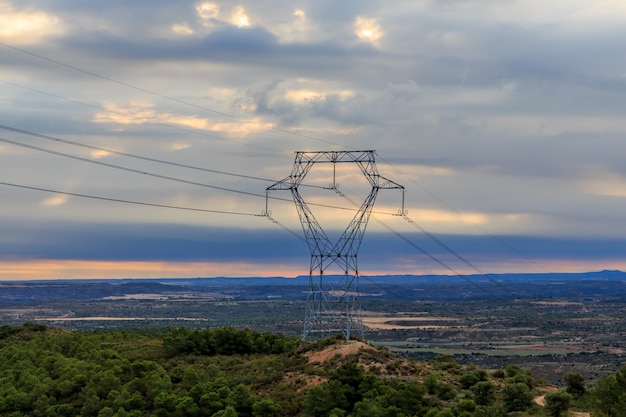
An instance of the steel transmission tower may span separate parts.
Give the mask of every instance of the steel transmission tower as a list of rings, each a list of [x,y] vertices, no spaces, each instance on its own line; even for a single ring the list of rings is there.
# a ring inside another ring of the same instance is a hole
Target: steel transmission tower
[[[367,151],[338,151],[296,152],[295,160],[291,175],[267,188],[266,195],[275,190],[290,190],[292,194],[310,252],[309,290],[307,294],[303,338],[307,338],[310,332],[317,330],[322,335],[324,328],[330,332],[341,332],[347,340],[350,336],[353,330],[363,337],[357,256],[373,207],[379,189],[403,189],[402,205],[404,205],[404,187],[379,175],[375,162],[375,151]],[[355,163],[371,186],[371,190],[344,231],[335,243],[331,241],[320,225],[298,190],[306,176],[315,164],[332,164],[333,179],[330,186],[326,188],[342,195],[337,186],[335,174],[336,164]],[[327,274],[331,267],[338,273]],[[269,217],[269,212],[266,206],[266,213]]]

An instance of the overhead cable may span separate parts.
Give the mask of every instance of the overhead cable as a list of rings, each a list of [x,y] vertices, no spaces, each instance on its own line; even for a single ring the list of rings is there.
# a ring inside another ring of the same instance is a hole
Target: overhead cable
[[[65,153],[19,142],[0,137],[0,141],[9,144],[25,148],[39,151],[76,160],[133,173],[187,184],[199,186],[212,189],[256,197],[265,198],[292,203],[293,201],[285,198],[268,196],[264,194],[260,194],[214,185],[178,178],[142,170],[127,167]],[[329,205],[318,203],[312,203],[310,204],[320,207],[337,209],[351,211],[355,211],[354,208]]]
[[[235,140],[231,138],[227,138],[210,132],[206,130],[188,129],[177,125],[160,122],[154,124],[185,132],[226,141],[230,143],[234,141],[242,145],[277,153],[281,152],[272,148]],[[104,108],[104,107],[88,103],[49,92],[31,87],[4,80],[0,80],[5,83],[14,86],[30,91],[78,104],[111,113],[122,115],[127,117],[128,115],[122,112]],[[145,119],[136,118],[133,120],[143,120]]]
[[[478,284],[463,274],[462,274],[422,248],[406,237],[385,223],[377,219],[380,224],[403,241],[429,258],[452,273],[452,274],[461,278],[484,293],[492,295],[497,298],[501,298],[497,296],[497,295]]]
[[[2,42],[0,45],[31,56],[110,82],[181,104],[230,118],[241,123],[249,123],[249,122],[231,114],[192,103],[151,90],[118,80],[72,65]],[[120,167],[83,158],[66,155],[65,156],[102,165],[153,176],[226,191],[261,197],[264,197],[258,194],[188,181],[139,171],[128,168]],[[130,157],[177,166],[236,176],[253,179],[262,179],[254,177],[194,167],[183,164],[171,163],[153,158],[142,157],[118,151],[107,150],[103,148],[91,147],[92,148]],[[351,148],[340,144],[281,128],[271,126],[270,129],[276,131],[346,148]],[[520,256],[534,264],[538,265],[534,260],[516,250],[501,239],[487,231],[479,225],[469,222],[481,231]],[[463,215],[413,179],[409,177],[411,181],[447,208],[463,219]],[[11,141],[0,139],[2,141],[20,146],[31,147]],[[30,147],[41,151],[62,155],[62,153]],[[322,205],[320,206],[350,210],[349,208]],[[381,157],[381,159],[401,173],[401,171]],[[291,201],[283,198],[270,197],[277,200]],[[462,261],[468,264],[467,260],[461,257]],[[448,246],[443,246],[447,250],[451,250]],[[43,138],[45,135],[34,135]],[[19,133],[31,134],[25,131]],[[62,141],[67,144],[72,141]]]
[[[129,88],[174,102],[223,116],[237,121],[241,123],[249,123],[249,122],[234,115],[196,104],[170,96],[145,88],[137,86],[133,84],[108,77],[73,65],[67,64],[58,60],[50,58],[0,41],[0,45],[54,64],[58,65],[110,82]],[[269,126],[270,129],[276,131],[328,144],[349,148],[343,145],[330,141],[325,140],[308,135],[273,126]]]
[[[415,227],[423,234],[432,241],[460,260],[480,275],[484,276],[493,283],[497,285],[509,294],[511,293],[499,283],[491,278],[485,273],[479,269],[465,258],[411,219],[410,219],[405,211],[403,211],[398,215]],[[437,263],[455,274],[482,291],[486,293],[494,295],[494,294],[488,291],[465,276],[459,273],[445,263],[426,251],[422,248],[407,238],[402,235],[380,220],[375,219],[381,224],[390,231],[414,248],[430,258]],[[334,187],[334,191],[339,195],[355,206],[358,206],[356,202],[336,187]]]
[[[398,173],[406,177],[423,191],[448,210],[455,214],[465,222],[471,224],[481,232],[508,249],[513,253],[540,268],[546,270],[542,266],[533,259],[518,250],[502,239],[486,230],[486,229],[465,216],[460,212],[428,189],[412,177],[407,175],[389,161],[377,154],[377,156]]]
[[[11,144],[17,146],[39,151],[81,161],[138,174],[174,181],[182,183],[204,187],[218,190],[258,197],[266,197],[264,195],[218,186],[168,176],[141,170],[126,167],[105,162],[73,155],[44,148],[15,141],[4,138],[0,138],[0,142]],[[285,199],[276,198],[274,199],[289,201]]]
[[[2,129],[35,137],[80,147],[87,149],[96,150],[108,153],[127,157],[137,159],[179,167],[218,174],[243,178],[271,182],[275,182],[275,180],[223,171],[200,167],[144,156],[102,147],[94,146],[78,142],[33,132],[0,124],[0,129]]]
[[[98,196],[86,194],[69,192],[45,188],[5,182],[0,182],[0,185],[45,192],[71,196],[85,198],[122,203],[171,209],[219,214],[224,214],[245,216],[265,217],[260,214],[237,212],[221,210],[206,209],[186,207],[144,202],[129,200],[107,197]]]
[[[492,278],[486,273],[481,270],[468,260],[450,247],[441,240],[425,229],[420,225],[411,219],[406,213],[402,213],[401,217],[418,230],[425,236],[462,262],[470,268],[479,274],[485,277],[491,282],[498,287],[509,294],[515,296],[509,290],[496,280]]]

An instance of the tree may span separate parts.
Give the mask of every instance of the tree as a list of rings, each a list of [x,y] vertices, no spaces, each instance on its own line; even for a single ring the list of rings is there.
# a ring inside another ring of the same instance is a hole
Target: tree
[[[452,400],[453,399],[457,396],[457,392],[452,385],[442,381],[439,381],[437,388],[437,394],[438,398],[444,401]]]
[[[437,373],[430,373],[424,377],[423,383],[424,385],[427,389],[429,394],[435,394],[437,390],[437,387],[439,379],[441,375]]]
[[[455,417],[455,416],[452,410],[448,408],[445,408],[443,409],[437,413],[437,417]]]
[[[154,399],[154,405],[156,412],[158,416],[170,416],[174,413],[176,406],[177,402],[177,398],[175,394],[170,392],[160,392]]]
[[[527,370],[519,370],[505,380],[507,384],[519,383],[523,383],[527,385],[529,389],[533,390],[534,386],[534,379],[531,372]]]
[[[334,371],[331,377],[331,381],[338,381],[343,387],[343,393],[349,404],[349,410],[358,402],[362,400],[362,394],[360,388],[360,386],[364,379],[364,369],[357,365],[356,361],[346,361]]]
[[[232,400],[235,405],[236,410],[239,416],[243,417],[252,416],[253,398],[249,390],[246,386],[242,384],[238,384],[232,391]]]
[[[355,404],[353,416],[357,417],[384,417],[384,412],[381,406],[374,401],[370,399],[365,399]]]
[[[184,396],[179,399],[175,407],[175,416],[179,416],[183,417],[194,416],[198,415],[200,413],[200,409],[190,396]]]
[[[253,404],[252,410],[252,415],[255,417],[278,417],[282,415],[282,410],[279,404],[276,404],[273,400],[269,399],[265,399],[260,401]]]
[[[615,375],[609,375],[600,379],[595,385],[592,393],[600,410],[608,416],[622,416],[626,406],[626,378],[626,366],[621,372]],[[623,378],[618,378],[621,374]]]
[[[573,396],[565,391],[559,391],[550,393],[545,396],[546,406],[545,404],[545,409],[551,417],[559,417],[567,412],[570,406]]]
[[[481,408],[477,408],[474,413],[474,417],[505,417],[506,414],[502,408],[495,406],[491,406],[489,407]]]
[[[238,413],[236,411],[234,407],[229,405],[224,409],[217,412],[212,415],[212,417],[238,417]]]
[[[451,355],[447,354],[441,354],[437,356],[433,362],[433,365],[438,369],[444,370],[449,369],[453,369],[458,367],[458,365],[454,360]]]
[[[581,374],[573,372],[568,372],[564,375],[564,379],[566,383],[566,392],[570,394],[575,398],[579,398],[586,393],[586,387],[584,378]]]
[[[524,383],[513,383],[505,386],[502,390],[506,411],[510,412],[515,411],[524,411],[531,405],[532,397],[532,393],[529,387]]]
[[[343,385],[337,381],[331,381],[328,383],[308,388],[304,397],[304,407],[305,415],[317,417],[326,417],[334,408],[345,410],[349,407],[349,403],[344,393],[345,389]]]
[[[523,372],[521,368],[517,365],[513,364],[510,364],[506,366],[504,371],[506,376],[510,378],[521,372]]]
[[[400,383],[399,385],[389,400],[389,404],[396,406],[407,416],[418,415],[423,406],[425,390],[424,387],[416,382]]]
[[[478,383],[480,379],[479,378],[475,373],[467,373],[462,375],[459,379],[460,385],[461,383],[462,388],[467,389],[469,389],[477,383]]]
[[[476,409],[476,403],[472,400],[467,399],[469,400],[463,400],[458,403],[457,407],[456,407],[459,412],[466,412],[473,413]]]
[[[490,405],[494,401],[495,395],[495,386],[492,382],[488,381],[481,381],[472,386],[471,390],[474,395],[474,399],[476,404],[484,406]]]

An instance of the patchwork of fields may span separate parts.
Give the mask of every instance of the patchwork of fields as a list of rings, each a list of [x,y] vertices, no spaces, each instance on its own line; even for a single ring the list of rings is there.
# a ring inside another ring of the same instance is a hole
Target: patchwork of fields
[[[473,363],[482,367],[498,368],[512,362],[532,369],[534,373],[552,383],[558,383],[554,376],[569,371],[578,372],[591,380],[620,369],[626,362],[626,287],[623,282],[609,283],[599,280],[597,287],[587,280],[568,282],[568,292],[556,297],[548,282],[540,282],[533,294],[533,285],[525,285],[525,295],[506,298],[472,294],[468,284],[422,281],[394,282],[391,291],[362,299],[362,318],[367,340],[409,357],[430,360],[440,353],[450,354],[460,363]],[[210,328],[225,326],[300,335],[303,327],[305,287],[292,281],[269,280],[259,281],[223,280],[207,281],[210,285],[184,285],[180,283],[142,282],[110,283],[82,281],[78,283],[0,283],[0,325],[39,322],[58,327],[82,330],[119,328],[148,328],[171,327]],[[511,288],[523,287],[521,282],[506,283]],[[445,299],[444,293],[466,295]],[[410,294],[404,300],[396,294]],[[450,291],[450,285],[457,285],[456,291]]]

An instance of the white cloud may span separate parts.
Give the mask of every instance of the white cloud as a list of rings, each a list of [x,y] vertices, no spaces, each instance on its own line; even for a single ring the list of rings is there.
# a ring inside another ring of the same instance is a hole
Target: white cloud
[[[251,25],[249,16],[243,6],[237,6],[233,11],[231,15],[230,22],[234,25],[241,27],[247,27]]]
[[[111,153],[105,150],[95,150],[91,152],[90,155],[93,159],[98,159],[103,158],[110,155]]]
[[[9,1],[4,1],[0,3],[0,38],[16,44],[23,44],[34,43],[39,41],[46,37],[63,33],[64,29],[58,17],[44,11],[30,8],[28,9],[18,9]]]
[[[587,166],[583,171],[582,179],[579,181],[580,186],[584,193],[596,196],[615,197],[626,198],[626,177],[620,173],[610,171],[605,168],[597,166]]]
[[[229,137],[242,137],[272,129],[273,125],[257,118],[251,119],[240,119],[229,121],[213,121],[208,118],[186,115],[180,115],[169,113],[160,113],[155,110],[152,103],[138,101],[140,102],[132,102],[130,107],[123,107],[110,102],[102,103],[106,111],[96,113],[93,119],[94,122],[101,123],[112,123],[122,125],[139,125],[149,123],[155,123],[170,124],[194,129],[211,131],[222,133]]]
[[[210,2],[203,2],[196,5],[196,11],[199,17],[204,20],[208,21],[212,19],[216,19],[219,15],[219,7],[217,4]]]
[[[269,92],[268,103],[271,107],[277,106],[281,106],[285,103],[289,103],[289,105],[303,107],[307,107],[318,104],[323,103],[332,98],[341,101],[349,100],[354,97],[355,92],[348,89],[340,89],[322,82],[306,79],[295,79],[286,81],[277,86]]]
[[[354,26],[355,33],[360,40],[371,43],[377,45],[379,40],[381,39],[384,33],[380,25],[376,19],[372,18],[367,18],[360,16],[358,16],[355,21]]]
[[[304,10],[296,8],[290,16],[287,16],[268,25],[266,28],[272,32],[282,43],[303,42],[316,40],[318,41],[324,36],[315,27]]]
[[[63,205],[67,203],[69,199],[69,195],[55,195],[46,199],[41,202],[41,205],[47,207],[53,207]]]
[[[253,134],[267,131],[273,128],[273,124],[265,122],[257,118],[253,119],[249,119],[240,121],[226,122],[221,122],[215,123],[209,126],[210,130],[223,133],[230,137],[245,137]]]
[[[173,142],[171,145],[171,150],[176,151],[187,149],[191,147],[192,145],[188,143],[182,142]]]
[[[189,26],[188,24],[184,23],[182,24],[173,24],[171,27],[172,32],[173,32],[178,35],[191,35],[195,33],[194,29]]]
[[[153,104],[145,101],[132,101],[130,107],[123,107],[111,102],[104,102],[103,105],[106,111],[97,113],[94,117],[94,122],[111,122],[124,125],[135,124],[141,124],[155,120],[156,113],[153,109]]]

